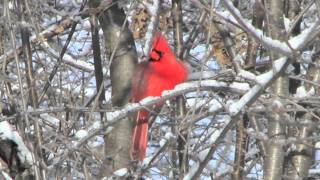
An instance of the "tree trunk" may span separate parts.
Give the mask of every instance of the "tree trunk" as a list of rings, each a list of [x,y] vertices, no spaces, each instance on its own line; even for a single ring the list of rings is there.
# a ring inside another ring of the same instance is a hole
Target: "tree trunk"
[[[283,164],[285,155],[285,151],[283,143],[286,137],[285,134],[285,125],[281,122],[284,117],[284,112],[281,112],[281,108],[276,104],[272,104],[274,111],[269,119],[268,130],[268,135],[269,139],[267,147],[267,153],[265,158],[264,177],[265,180],[281,180],[283,176]],[[267,3],[267,13],[268,33],[272,38],[281,40],[284,35],[285,30],[283,20],[284,4],[284,0],[268,0]],[[283,73],[276,81],[273,87],[274,89],[274,93],[279,96],[273,100],[281,103],[285,106],[283,100],[278,97],[288,97],[288,76]],[[270,53],[272,61],[280,57],[278,54],[271,52]]]
[[[288,130],[290,136],[302,141],[293,144],[295,148],[288,154],[286,165],[287,167],[287,173],[288,179],[303,179],[308,177],[308,171],[313,162],[314,156],[313,158],[314,150],[314,142],[311,140],[306,140],[306,138],[310,137],[313,131],[312,127],[307,125],[302,127],[298,126],[290,127]],[[287,0],[286,4],[287,6],[287,15],[289,19],[293,21],[299,14],[301,10],[300,1],[294,0]],[[309,112],[302,115],[298,113],[296,119],[297,123],[302,122],[307,124],[312,122],[312,117]],[[300,84],[300,80],[290,79],[289,84],[290,82],[290,91],[295,93],[297,88]],[[301,32],[300,29],[300,25],[301,19],[296,24],[292,31],[293,36],[297,35]],[[296,62],[293,63],[295,70],[297,76],[300,72],[300,64]],[[309,79],[314,82],[318,82],[318,74],[312,78]],[[319,70],[314,71],[319,74]],[[311,71],[315,67],[311,67]]]
[[[112,104],[117,107],[121,107],[129,102],[131,86],[131,81],[137,61],[137,55],[132,34],[128,27],[125,14],[122,8],[119,7],[117,1],[113,1],[114,5],[113,5],[98,16],[100,24],[104,34],[106,47],[110,55],[110,71],[112,90]],[[125,119],[116,124],[111,131],[105,137],[105,159],[102,167],[100,171],[100,176],[110,176],[115,170],[128,167],[130,164],[131,160],[129,152],[130,151],[132,130],[132,123],[129,119]],[[100,4],[99,0],[89,2],[91,7],[96,7]]]

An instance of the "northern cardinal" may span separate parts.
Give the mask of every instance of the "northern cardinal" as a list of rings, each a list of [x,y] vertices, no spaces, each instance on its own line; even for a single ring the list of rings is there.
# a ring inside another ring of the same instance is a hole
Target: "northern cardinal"
[[[143,99],[149,96],[161,96],[162,92],[166,90],[170,90],[174,88],[177,84],[184,82],[187,78],[188,71],[185,65],[181,62],[177,60],[174,54],[170,48],[166,39],[161,33],[156,33],[156,34],[153,40],[152,49],[149,60],[147,62],[141,63],[138,66],[132,82],[132,102],[138,102]],[[141,161],[145,158],[147,144],[148,140],[148,122],[149,112],[146,110],[140,110],[136,116],[136,123],[133,128],[131,151],[130,152],[132,160],[137,160]],[[161,104],[157,104],[156,106],[161,106]]]

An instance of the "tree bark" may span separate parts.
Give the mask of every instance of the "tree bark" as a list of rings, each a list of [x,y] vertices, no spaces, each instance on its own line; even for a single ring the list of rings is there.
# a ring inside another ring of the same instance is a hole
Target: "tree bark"
[[[126,16],[123,9],[119,7],[117,1],[113,1],[114,5],[98,15],[100,24],[104,35],[106,48],[109,53],[110,72],[112,89],[112,104],[117,107],[121,107],[128,103],[130,98],[131,84],[131,79],[133,76],[134,70],[137,63],[137,55],[133,37],[126,20]],[[111,131],[105,137],[105,159],[102,167],[100,171],[100,176],[110,176],[115,170],[128,167],[130,164],[131,160],[129,152],[130,151],[132,130],[132,123],[128,118],[127,120],[123,120],[113,126]],[[99,0],[94,0],[90,1],[90,7],[95,7],[99,6],[100,2]]]
[[[284,113],[279,110],[276,104],[272,104],[275,110],[272,114],[269,119],[268,130],[268,135],[269,139],[267,149],[267,153],[265,158],[264,175],[264,180],[281,180],[283,176],[283,167],[285,152],[283,143],[286,137],[285,134],[285,125],[281,122],[284,117]],[[267,14],[268,32],[271,37],[279,40],[283,39],[285,29],[283,21],[284,9],[284,0],[268,0],[267,3]],[[276,81],[273,87],[274,89],[274,93],[279,96],[273,99],[281,103],[285,106],[283,100],[278,97],[288,97],[288,76],[283,73]],[[274,53],[270,51],[270,56],[272,60],[279,58],[279,54]]]
[[[301,141],[293,144],[296,148],[289,153],[286,161],[287,173],[288,179],[303,179],[308,177],[308,171],[310,167],[313,163],[314,155],[314,141],[305,139],[311,136],[314,129],[307,125],[308,126],[296,127],[296,126],[288,128],[289,136]],[[294,0],[286,0],[287,11],[287,15],[289,19],[293,21],[299,14],[301,10],[300,1]],[[298,113],[296,119],[297,122],[312,123],[312,117],[310,113],[306,113],[304,114]],[[298,86],[301,84],[299,80],[290,79],[289,84],[290,82],[290,92],[295,93]],[[300,29],[301,20],[300,19],[291,32],[293,36],[297,35],[301,32]],[[295,75],[298,75],[300,72],[300,63],[294,62],[293,64],[295,68]],[[318,82],[318,75],[317,75],[310,79],[314,82]],[[311,72],[315,72],[319,74],[319,70],[312,71],[313,67],[310,68]]]
[[[244,176],[243,174],[245,165],[245,156],[247,144],[247,136],[245,132],[245,129],[248,128],[248,123],[249,119],[248,118],[248,114],[244,114],[241,118],[237,123],[236,128],[236,134],[235,155],[234,166],[232,176],[232,180],[242,180]]]
[[[104,92],[105,92],[103,85],[103,71],[101,59],[100,44],[99,32],[98,25],[97,17],[96,16],[92,16],[90,20],[91,26],[92,40],[92,44],[94,60],[94,67],[96,83],[96,90],[98,94],[100,88],[103,88],[102,91],[102,92],[99,97],[99,106],[100,108],[102,104],[101,104],[104,99],[105,101],[105,97]]]
[[[183,61],[183,45],[184,45],[183,41],[182,22],[183,24],[182,13],[182,4],[181,0],[173,0],[172,3],[173,25],[175,54],[176,54],[177,58]],[[178,133],[177,148],[178,152],[179,164],[179,179],[182,179],[184,176],[188,171],[189,167],[188,148],[188,144],[186,143],[188,138],[188,130],[180,130]],[[176,116],[179,117],[184,117],[186,113],[186,109],[185,100],[183,96],[179,96],[176,100],[177,105],[176,110]],[[185,122],[181,121],[181,122],[177,124],[182,124]]]

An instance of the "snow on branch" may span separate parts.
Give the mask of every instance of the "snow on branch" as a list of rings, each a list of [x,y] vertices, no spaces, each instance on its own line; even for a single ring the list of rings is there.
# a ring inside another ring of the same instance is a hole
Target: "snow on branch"
[[[70,28],[73,22],[74,21],[69,18],[62,20],[58,23],[48,27],[48,28],[37,35],[33,35],[30,39],[30,41],[33,45],[40,44],[43,42],[45,42],[52,37],[59,34],[63,32],[67,29]],[[6,62],[4,61],[6,58],[7,63],[13,60],[14,58],[15,50],[18,55],[20,55],[22,52],[22,45],[19,45],[16,49],[8,51],[2,55],[0,57],[0,62]]]
[[[258,84],[251,88],[246,94],[242,96],[240,100],[235,103],[231,104],[229,107],[229,112],[231,116],[236,116],[242,110],[247,106],[253,102],[251,101],[255,101],[256,97],[260,95],[260,91],[261,92],[270,84],[272,80],[276,78],[288,64],[288,59],[286,58],[280,58],[274,62],[274,69],[270,70],[267,72],[258,76],[257,76],[256,80]]]
[[[186,93],[195,91],[200,89],[201,90],[222,91],[243,94],[247,91],[246,90],[236,87],[230,85],[224,82],[213,80],[200,81],[202,82],[197,81],[180,84],[175,87],[175,89],[163,92],[162,96],[158,97],[148,97],[142,100],[138,103],[133,103],[126,105],[123,109],[108,113],[107,114],[107,122],[103,126],[91,131],[89,135],[85,137],[74,146],[75,149],[81,146],[85,143],[90,139],[97,135],[103,130],[116,123],[122,120],[130,114],[138,111],[143,109],[165,101],[166,100],[172,99],[172,98]]]
[[[297,36],[292,38],[288,41],[291,47],[289,47],[287,43],[277,40],[275,40],[269,37],[265,36],[261,30],[257,29],[250,23],[244,19],[238,9],[234,7],[231,1],[229,0],[223,0],[223,2],[226,8],[227,8],[234,18],[231,18],[224,13],[217,11],[217,15],[224,18],[225,19],[239,25],[248,33],[258,40],[265,46],[288,57],[292,57],[295,53],[292,51],[297,51],[301,50],[310,42],[315,39],[315,37],[319,35],[320,31],[320,21],[319,19],[310,27],[304,30],[301,34]],[[236,20],[236,22],[233,21]]]
[[[2,121],[1,123],[0,121],[0,139],[3,140],[8,140],[12,141],[17,145],[19,161],[20,159],[21,163],[28,165],[32,165],[33,164],[33,160],[31,152],[29,150],[24,143],[23,140],[17,131],[13,130],[10,124],[6,121]]]
[[[89,63],[84,61],[76,60],[70,55],[66,53],[61,60],[65,63],[71,66],[72,67],[83,70],[89,73],[94,72],[94,68],[92,64]],[[47,42],[45,42],[41,44],[41,47],[47,50],[47,52],[51,54],[54,57],[58,59],[60,55],[60,53],[51,47],[50,46]]]
[[[146,37],[145,35],[146,40],[145,45],[143,51],[144,55],[146,56],[145,59],[149,59],[149,53],[151,50],[152,42],[155,32],[156,32],[159,21],[160,14],[159,16],[160,10],[160,0],[154,0],[153,3],[154,4],[147,3],[149,2],[144,2],[146,9],[149,13],[151,16],[150,21],[147,28]]]
[[[225,116],[224,124],[222,128],[216,131],[211,135],[210,140],[210,149],[205,153],[207,154],[202,154],[200,160],[195,163],[191,168],[188,174],[184,178],[184,180],[197,179],[200,175],[203,170],[211,159],[216,149],[218,143],[223,139],[225,135],[232,127],[237,120],[236,116],[240,114],[243,109],[250,106],[261,94],[284,70],[290,62],[288,58],[280,58],[274,62],[274,69],[271,70],[263,74],[256,77],[257,84],[254,86],[244,95],[239,100],[232,104],[228,107],[229,115]]]

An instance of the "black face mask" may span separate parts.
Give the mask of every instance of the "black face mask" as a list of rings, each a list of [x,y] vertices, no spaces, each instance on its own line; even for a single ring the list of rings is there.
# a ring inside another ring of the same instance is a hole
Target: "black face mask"
[[[158,50],[154,49],[153,48],[151,53],[155,52],[158,56],[159,57],[155,59],[155,58],[150,57],[150,61],[158,61],[162,58],[164,53]]]

